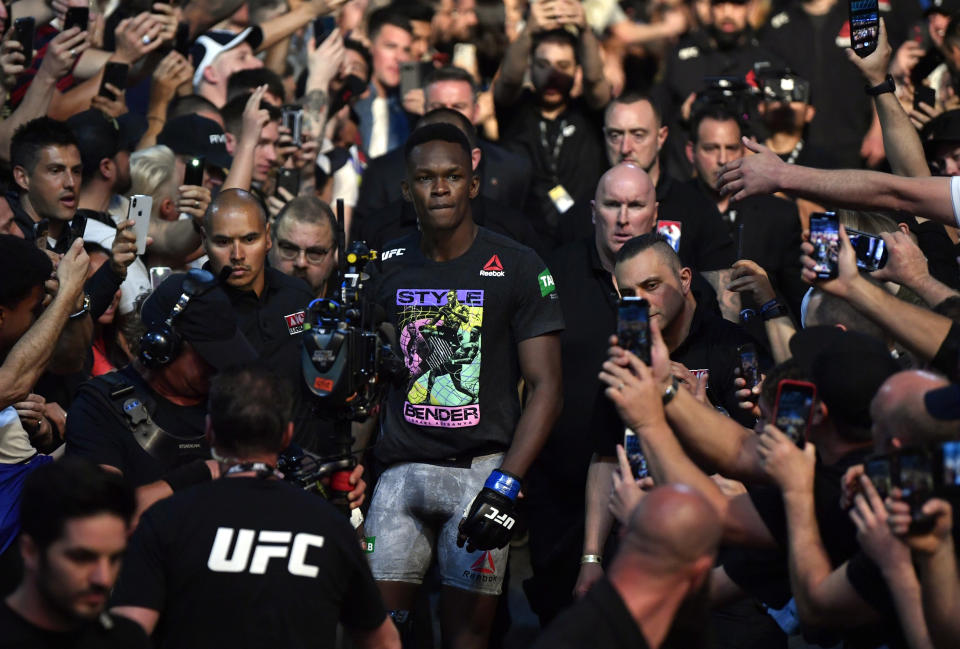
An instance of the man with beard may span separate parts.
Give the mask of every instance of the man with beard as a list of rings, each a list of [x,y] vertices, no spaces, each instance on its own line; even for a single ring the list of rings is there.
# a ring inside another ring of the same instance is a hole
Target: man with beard
[[[121,647],[127,648],[149,647],[148,639],[136,623],[103,612],[119,571],[135,503],[133,491],[120,476],[79,459],[67,458],[37,469],[27,480],[23,491],[20,548],[24,563],[24,577],[17,589],[0,604],[0,626],[3,630],[2,645],[6,647]]]
[[[336,255],[335,218],[328,205],[314,197],[300,196],[287,203],[277,217],[271,229],[272,245],[268,252],[268,259],[272,267],[288,275],[302,279],[308,283],[315,297],[324,297],[328,292],[327,282],[335,267]]]
[[[599,138],[601,119],[600,111],[611,100],[611,87],[604,77],[598,42],[592,31],[585,27],[584,9],[580,3],[569,0],[549,0],[532,4],[528,21],[523,32],[508,48],[499,77],[494,86],[494,98],[502,140],[508,148],[531,159],[533,168],[532,181],[525,211],[547,247],[556,247],[562,240],[561,223],[572,214],[587,216],[588,205],[604,167],[602,146]],[[581,97],[573,100],[571,93],[579,61],[582,70],[583,92]],[[524,88],[523,81],[529,66],[534,89]],[[579,29],[578,38],[566,30],[567,25]],[[571,212],[578,203],[581,209]]]
[[[704,89],[704,77],[727,76],[743,78],[752,70],[755,63],[764,61],[778,64],[778,59],[766,48],[761,47],[748,21],[751,4],[745,0],[712,0],[710,4],[711,23],[704,30],[692,32],[680,41],[669,56],[664,80],[656,92],[663,114],[678,117],[669,125],[673,135],[667,145],[667,167],[680,178],[689,176],[690,167],[682,154],[687,135],[682,126],[689,117],[694,95]]]
[[[630,514],[626,532],[607,576],[596,584],[585,597],[548,627],[540,637],[534,649],[604,647],[608,649],[658,649],[669,639],[672,646],[694,646],[687,643],[674,643],[679,638],[670,632],[675,620],[684,631],[704,628],[706,620],[706,594],[709,589],[709,574],[716,554],[721,532],[719,517],[703,496],[685,485],[671,484],[655,488],[643,497]],[[631,480],[625,457],[621,462],[621,471]]]

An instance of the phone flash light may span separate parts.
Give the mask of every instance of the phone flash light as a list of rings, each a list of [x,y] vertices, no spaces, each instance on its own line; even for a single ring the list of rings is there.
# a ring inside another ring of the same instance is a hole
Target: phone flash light
[[[795,89],[795,84],[794,79],[789,78],[785,78],[781,80],[781,88],[785,91],[791,92]]]

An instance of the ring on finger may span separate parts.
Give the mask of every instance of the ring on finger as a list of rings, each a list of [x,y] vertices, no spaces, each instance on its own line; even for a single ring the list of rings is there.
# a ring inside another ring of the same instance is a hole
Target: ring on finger
[[[69,52],[69,54],[71,58],[75,58],[76,56],[76,50],[75,48],[71,48]]]
[[[142,36],[142,43],[145,45],[150,44],[151,40],[150,36],[146,34]]]

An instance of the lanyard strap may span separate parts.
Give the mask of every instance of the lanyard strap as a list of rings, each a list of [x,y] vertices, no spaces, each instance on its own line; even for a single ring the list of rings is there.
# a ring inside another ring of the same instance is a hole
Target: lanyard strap
[[[262,479],[273,477],[279,479],[283,479],[283,475],[274,467],[262,462],[254,462],[250,463],[242,463],[234,465],[228,468],[225,474],[227,476],[238,473],[255,472],[257,476]]]
[[[558,177],[557,168],[557,164],[565,137],[565,132],[567,125],[566,120],[561,120],[559,134],[552,149],[550,147],[547,138],[547,129],[546,122],[541,119],[539,123],[540,128],[541,144],[547,157],[547,162],[550,172],[556,182]]]
[[[804,142],[801,138],[797,143],[794,148],[788,156],[786,160],[786,164],[795,164],[796,161],[804,146]]]

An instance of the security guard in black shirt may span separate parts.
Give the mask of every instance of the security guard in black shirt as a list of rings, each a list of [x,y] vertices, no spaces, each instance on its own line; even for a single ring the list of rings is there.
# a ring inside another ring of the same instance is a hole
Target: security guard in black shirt
[[[231,269],[224,279],[224,289],[237,315],[240,328],[264,364],[286,380],[294,390],[295,443],[309,450],[323,452],[321,439],[332,433],[332,428],[317,421],[312,412],[312,400],[302,379],[301,364],[301,336],[307,307],[314,297],[305,281],[284,274],[266,265],[266,255],[272,244],[265,213],[259,201],[250,193],[240,189],[229,189],[220,193],[211,205],[204,219],[204,247],[209,257],[209,267],[214,273],[222,274],[227,266]]]

